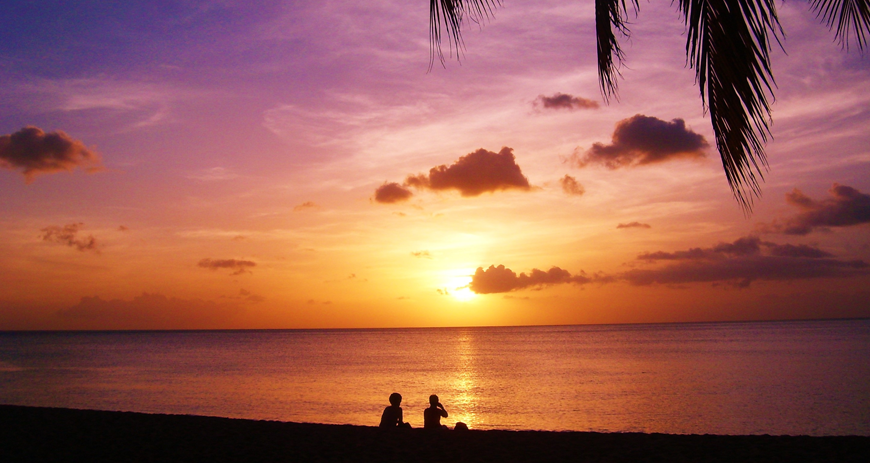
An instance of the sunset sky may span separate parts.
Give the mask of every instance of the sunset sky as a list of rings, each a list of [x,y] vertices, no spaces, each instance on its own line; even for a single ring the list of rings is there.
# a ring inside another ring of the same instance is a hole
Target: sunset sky
[[[766,146],[770,167],[751,215],[746,216],[729,189],[691,69],[686,67],[684,26],[671,2],[643,2],[624,48],[627,56],[618,101],[603,102],[597,85],[593,1],[508,0],[483,27],[468,24],[461,62],[449,57],[429,70],[428,2],[419,0],[289,2],[224,1],[14,2],[0,20],[0,329],[152,329],[388,327],[616,323],[849,317],[870,316],[870,55],[844,50],[802,1],[777,4],[786,37],[772,52],[776,83],[771,142]]]

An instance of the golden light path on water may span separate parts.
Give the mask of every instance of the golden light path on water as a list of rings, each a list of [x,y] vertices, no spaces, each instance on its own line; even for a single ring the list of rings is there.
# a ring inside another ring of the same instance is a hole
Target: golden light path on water
[[[454,395],[455,406],[458,411],[451,421],[463,422],[472,428],[479,424],[478,415],[476,411],[476,406],[479,402],[476,392],[477,388],[474,352],[474,336],[471,330],[462,330],[459,335],[459,340],[457,347],[459,371],[452,384]]]

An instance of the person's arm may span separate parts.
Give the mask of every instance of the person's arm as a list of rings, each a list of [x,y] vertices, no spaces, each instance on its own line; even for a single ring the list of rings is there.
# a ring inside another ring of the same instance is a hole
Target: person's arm
[[[447,418],[448,416],[448,414],[444,408],[442,404],[439,403],[438,406],[440,413],[443,418]]]
[[[402,408],[399,408],[397,416],[397,423],[400,425],[404,423],[403,418],[403,412]]]

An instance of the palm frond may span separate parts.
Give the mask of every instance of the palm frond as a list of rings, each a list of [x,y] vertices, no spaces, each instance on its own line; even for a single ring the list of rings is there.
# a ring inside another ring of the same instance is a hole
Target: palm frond
[[[680,0],[679,6],[684,15],[688,33],[686,49],[689,66],[695,69],[703,103],[709,112],[718,149],[729,184],[735,197],[747,213],[751,211],[754,197],[760,196],[759,178],[763,180],[762,167],[767,168],[764,146],[770,134],[770,105],[768,94],[772,100],[775,83],[771,72],[769,52],[771,48],[770,33],[779,46],[782,32],[772,0]]]
[[[867,35],[870,31],[870,2],[866,0],[811,0],[811,9],[816,12],[817,16],[822,18],[828,27],[833,30],[836,24],[835,36],[844,48],[849,49],[849,38],[852,33],[858,46],[862,51],[867,44]]]
[[[619,44],[615,32],[619,32],[624,37],[628,37],[630,32],[627,26],[628,22],[628,12],[625,0],[595,0],[595,11],[599,86],[605,102],[609,102],[611,97],[617,97],[618,79],[621,75],[619,68],[624,60],[624,53]],[[639,9],[638,0],[629,0],[634,7],[635,16]]]
[[[430,40],[430,70],[435,60],[436,56],[444,66],[445,60],[441,46],[443,33],[446,33],[451,56],[455,50],[457,59],[459,59],[463,44],[461,30],[463,22],[466,17],[475,23],[479,23],[493,15],[493,9],[501,4],[501,0],[430,0],[429,36]]]

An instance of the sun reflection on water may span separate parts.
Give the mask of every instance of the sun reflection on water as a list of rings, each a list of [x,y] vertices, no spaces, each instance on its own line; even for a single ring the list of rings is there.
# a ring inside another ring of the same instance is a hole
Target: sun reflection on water
[[[450,415],[451,421],[463,422],[471,428],[475,427],[479,422],[477,411],[479,404],[476,392],[479,387],[476,383],[477,375],[475,365],[475,346],[473,333],[469,330],[463,330],[459,335],[456,351],[458,360],[457,367],[457,373],[451,385],[453,391],[451,402],[455,412]]]

